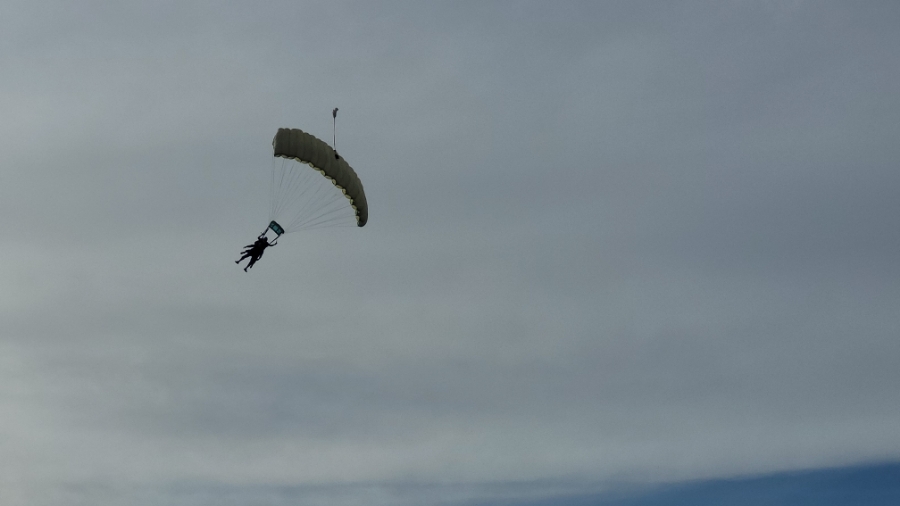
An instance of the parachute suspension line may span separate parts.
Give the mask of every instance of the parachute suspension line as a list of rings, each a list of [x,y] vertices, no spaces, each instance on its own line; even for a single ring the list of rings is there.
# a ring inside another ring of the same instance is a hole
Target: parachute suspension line
[[[282,192],[276,197],[279,202],[278,216],[288,208],[296,208],[298,202],[305,204],[305,195],[314,182],[314,172],[307,168],[292,160],[282,159],[282,170],[287,177],[280,188]],[[288,229],[292,228],[287,222]],[[298,212],[304,212],[301,208]]]
[[[284,208],[290,204],[291,198],[291,189],[295,187],[298,176],[295,171],[290,170],[290,161],[283,158],[273,158],[273,183],[272,206],[272,220],[279,219]]]
[[[315,198],[318,188],[322,184],[314,179],[317,175],[313,169],[304,170],[304,177],[298,194],[296,192],[296,201],[300,204],[296,209],[292,216],[288,217],[288,227],[293,230],[297,229],[297,222],[304,216],[309,214],[314,209],[318,199]]]
[[[320,226],[329,226],[333,224],[338,224],[343,221],[350,224],[351,219],[355,219],[355,213],[349,212],[350,205],[349,202],[341,192],[337,192],[335,188],[328,188],[327,185],[321,185],[317,190],[312,200],[317,203],[311,207],[316,211],[310,214],[299,214],[291,226],[298,228],[307,229]]]
[[[315,181],[305,188],[303,194],[308,189],[310,190],[306,196],[301,195],[303,206],[295,213],[294,218],[289,226],[294,229],[306,228],[332,212],[349,207],[349,203],[341,192],[336,191],[330,179],[318,177],[318,175],[309,170],[308,173],[315,177]]]
[[[297,176],[290,170],[289,161],[283,158],[273,158],[273,185],[272,200],[273,206],[271,219],[277,218],[285,206],[289,204],[290,196],[289,190],[294,186],[294,181]],[[280,171],[278,167],[279,160],[281,164]],[[278,172],[277,177],[277,183],[275,182],[276,178],[276,172]]]
[[[349,204],[340,205],[340,200],[344,200],[343,196],[338,194],[332,190],[320,189],[316,193],[314,200],[318,202],[325,202],[316,210],[315,214],[299,212],[291,222],[290,227],[295,230],[312,228],[314,226],[331,224],[333,222],[336,224],[341,221],[348,222],[352,214],[348,210]],[[328,197],[326,192],[332,194]]]
[[[297,176],[290,171],[286,159],[281,159],[281,167],[278,176],[278,181],[275,188],[273,219],[279,217],[285,205],[289,204],[289,190],[293,185],[293,179]]]
[[[277,163],[277,159],[273,159],[273,163],[271,172],[270,185],[270,200],[271,204],[269,218],[270,221],[273,221],[275,217],[276,200],[275,199],[275,185],[274,181],[275,177],[275,164]]]
[[[314,174],[316,180],[312,188],[311,195],[306,199],[303,211],[298,213],[291,225],[298,228],[307,228],[312,225],[317,224],[321,219],[330,217],[336,212],[350,207],[349,201],[345,197],[345,196],[334,187],[333,181],[327,178],[318,177],[320,174]],[[352,213],[344,213],[348,216]]]
[[[272,169],[272,213],[269,220],[276,221],[288,232],[304,229],[339,226],[343,225],[356,226],[356,214],[351,208],[351,204],[343,192],[336,188],[332,180],[307,163],[281,157],[274,157]]]

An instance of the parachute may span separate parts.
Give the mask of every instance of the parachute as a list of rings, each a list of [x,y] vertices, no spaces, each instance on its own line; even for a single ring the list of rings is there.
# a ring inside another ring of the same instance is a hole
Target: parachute
[[[279,128],[273,140],[273,159],[271,193],[270,229],[278,236],[288,232],[306,229],[336,226],[363,226],[367,223],[368,213],[366,198],[361,181],[349,164],[328,144],[312,135],[298,129]]]

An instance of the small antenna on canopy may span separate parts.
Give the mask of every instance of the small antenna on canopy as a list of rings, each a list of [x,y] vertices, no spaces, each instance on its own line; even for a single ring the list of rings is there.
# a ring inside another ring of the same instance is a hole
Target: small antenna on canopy
[[[333,118],[333,145],[335,152],[335,159],[339,159],[339,156],[336,149],[336,117],[338,110],[338,108],[334,108],[332,112]]]

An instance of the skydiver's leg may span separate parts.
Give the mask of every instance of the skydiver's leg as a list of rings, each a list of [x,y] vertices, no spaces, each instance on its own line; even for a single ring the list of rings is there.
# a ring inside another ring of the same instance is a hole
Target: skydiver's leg
[[[253,256],[248,264],[245,268],[245,272],[249,269],[255,264],[259,257]]]
[[[235,261],[236,264],[238,264],[243,260],[246,258],[251,256],[251,254],[246,252],[244,252],[244,253],[239,260]]]

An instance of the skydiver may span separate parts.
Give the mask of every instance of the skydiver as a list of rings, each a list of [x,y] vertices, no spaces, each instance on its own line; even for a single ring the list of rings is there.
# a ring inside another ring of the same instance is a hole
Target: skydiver
[[[234,262],[238,264],[246,258],[250,257],[250,261],[244,269],[246,273],[262,256],[265,249],[270,246],[275,246],[277,243],[277,238],[272,242],[270,243],[265,236],[265,234],[261,234],[254,243],[246,246],[240,259]]]

